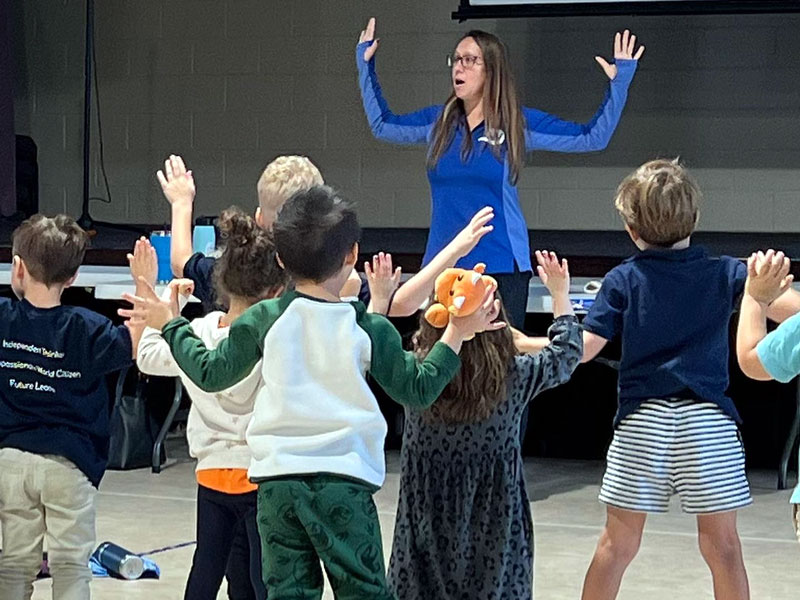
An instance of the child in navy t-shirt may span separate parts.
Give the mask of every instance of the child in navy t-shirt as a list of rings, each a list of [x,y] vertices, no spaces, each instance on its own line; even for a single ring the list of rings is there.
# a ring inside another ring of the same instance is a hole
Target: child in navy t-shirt
[[[90,598],[88,561],[95,544],[95,493],[106,466],[109,441],[109,400],[105,376],[132,363],[133,352],[130,332],[123,326],[114,326],[110,320],[87,309],[60,305],[61,294],[74,280],[88,242],[87,234],[69,217],[61,215],[51,219],[38,214],[22,223],[13,234],[11,284],[20,301],[0,299],[0,488],[0,523],[2,527],[3,551],[0,555],[0,580],[7,597],[29,597],[40,566],[43,544],[46,539],[55,597]]]

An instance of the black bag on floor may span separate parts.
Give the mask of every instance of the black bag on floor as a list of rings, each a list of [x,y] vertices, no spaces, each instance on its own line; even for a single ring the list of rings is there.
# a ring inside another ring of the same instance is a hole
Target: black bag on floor
[[[108,469],[125,470],[147,467],[151,465],[153,450],[159,427],[154,417],[148,409],[145,393],[145,380],[137,376],[136,390],[134,395],[124,394],[124,385],[129,369],[124,369],[120,374],[116,389],[115,401],[110,418],[110,442],[108,464]]]

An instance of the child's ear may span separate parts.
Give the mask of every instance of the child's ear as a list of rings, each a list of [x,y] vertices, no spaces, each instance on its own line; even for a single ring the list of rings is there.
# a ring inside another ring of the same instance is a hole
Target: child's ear
[[[27,268],[22,258],[18,255],[14,255],[12,259],[12,274],[20,281],[27,273]]]
[[[76,271],[71,278],[68,279],[64,284],[64,289],[71,287],[74,283],[78,275],[78,272]]]
[[[346,265],[352,268],[356,263],[358,259],[359,250],[359,246],[358,242],[355,242],[349,252],[346,256],[344,261]]]
[[[280,267],[281,269],[285,270],[285,266],[279,255],[279,254],[276,253],[276,261]]]
[[[21,300],[24,296],[23,281],[24,283],[25,270],[24,263],[19,255],[14,255],[11,264],[11,288],[17,298]]]
[[[634,242],[638,242],[641,238],[639,234],[628,225],[626,223],[625,228],[631,238]]]

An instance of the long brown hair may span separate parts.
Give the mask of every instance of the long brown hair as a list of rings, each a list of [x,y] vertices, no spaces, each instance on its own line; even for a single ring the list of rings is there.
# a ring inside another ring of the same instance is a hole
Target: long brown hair
[[[218,297],[235,296],[246,299],[253,303],[275,296],[287,283],[288,276],[278,263],[272,234],[259,227],[254,218],[235,207],[230,207],[221,214],[218,223],[224,249],[214,268],[213,280]]]
[[[516,183],[525,160],[524,120],[506,48],[502,41],[495,35],[479,30],[473,30],[466,33],[458,43],[471,36],[480,47],[486,75],[482,97],[484,120],[487,136],[497,136],[502,129],[505,136],[505,144],[510,171],[509,175],[511,183]],[[454,90],[448,98],[434,129],[427,165],[430,170],[435,167],[452,142],[458,122],[466,117],[463,101],[457,98]],[[461,159],[466,161],[472,150],[472,137],[468,133],[464,138],[461,150]],[[500,157],[501,144],[491,146],[495,156]]]
[[[461,367],[458,373],[445,389],[439,398],[422,416],[426,421],[450,424],[476,423],[485,419],[506,399],[508,377],[516,351],[510,329],[507,327],[501,330],[479,333],[471,340],[464,342],[460,353]],[[442,335],[443,330],[434,328],[422,316],[420,326],[413,339],[414,352],[420,358],[424,358]],[[501,305],[500,320],[507,322],[507,317]]]

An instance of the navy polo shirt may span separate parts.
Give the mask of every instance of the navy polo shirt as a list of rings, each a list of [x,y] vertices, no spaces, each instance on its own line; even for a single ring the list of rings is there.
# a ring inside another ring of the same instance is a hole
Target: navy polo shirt
[[[739,423],[740,418],[732,400],[725,395],[729,382],[728,366],[729,352],[729,322],[743,292],[747,271],[743,263],[731,257],[709,258],[703,247],[690,247],[682,250],[646,250],[628,259],[607,274],[596,300],[583,323],[584,329],[608,340],[621,336],[622,353],[619,376],[619,409],[615,418],[615,424],[636,410],[643,401],[654,398],[691,398],[714,403]]]

